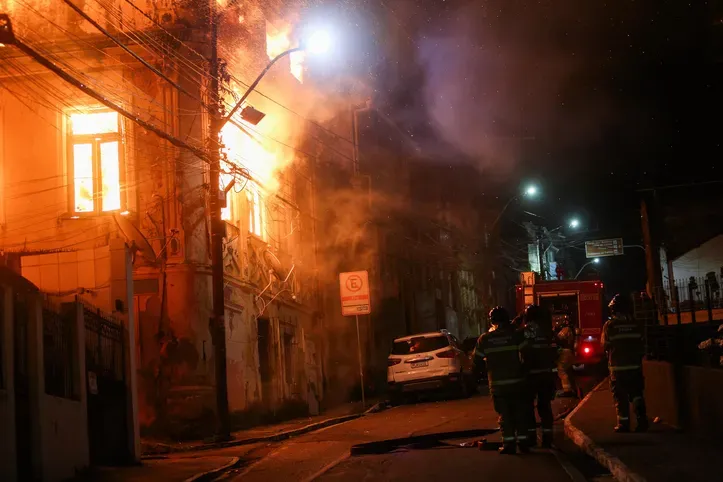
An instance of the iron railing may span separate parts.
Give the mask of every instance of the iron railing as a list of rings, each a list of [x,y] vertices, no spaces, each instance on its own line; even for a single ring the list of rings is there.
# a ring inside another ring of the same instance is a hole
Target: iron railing
[[[674,314],[686,312],[708,311],[712,318],[712,310],[723,308],[723,280],[720,273],[710,272],[705,277],[692,277],[674,280],[670,285],[658,289],[657,297],[663,313]]]
[[[125,380],[124,354],[124,339],[125,329],[120,321],[111,315],[104,313],[98,308],[83,304],[83,311],[85,330],[86,366],[88,371],[94,372],[97,376],[120,381]]]
[[[68,310],[64,312],[57,307],[46,303],[42,310],[43,336],[43,351],[45,390],[46,394],[58,397],[73,399],[78,396],[75,378],[75,370],[77,366],[77,359],[75,351],[76,346],[74,342],[75,331],[74,326],[74,311]]]
[[[664,290],[658,288],[656,299],[652,299],[645,293],[637,293],[633,297],[636,319],[643,323],[646,354],[649,359],[653,359],[695,365],[701,363],[703,357],[698,347],[701,342],[714,336],[722,320],[715,316],[716,312],[712,308],[702,311],[689,313],[678,311],[671,314],[666,305],[667,300],[661,297]],[[662,298],[662,302],[656,301]]]

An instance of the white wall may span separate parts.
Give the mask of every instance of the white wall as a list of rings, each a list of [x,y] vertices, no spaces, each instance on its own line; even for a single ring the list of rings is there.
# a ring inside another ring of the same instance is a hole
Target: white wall
[[[695,277],[704,277],[706,273],[711,271],[719,273],[723,264],[723,235],[719,235],[696,248],[679,257],[672,262],[673,271],[672,276],[677,280],[687,279],[692,276]]]
[[[88,291],[83,293],[83,298],[97,307],[109,312],[113,310],[110,297],[111,273],[111,261],[110,250],[107,246],[72,252],[65,252],[22,257],[22,275],[36,285],[42,292],[57,295],[64,295],[71,299],[77,294],[81,294],[81,288]]]

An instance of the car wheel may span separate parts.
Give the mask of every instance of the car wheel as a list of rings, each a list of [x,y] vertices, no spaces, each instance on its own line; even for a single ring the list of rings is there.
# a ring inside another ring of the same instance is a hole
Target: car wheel
[[[389,402],[391,406],[398,406],[403,404],[404,403],[404,399],[401,393],[395,392],[396,393],[391,393],[389,398],[390,398]]]

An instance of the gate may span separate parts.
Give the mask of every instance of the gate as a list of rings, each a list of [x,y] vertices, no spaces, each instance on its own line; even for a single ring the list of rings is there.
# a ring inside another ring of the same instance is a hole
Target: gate
[[[91,307],[83,306],[86,350],[86,370],[88,401],[88,427],[91,465],[121,465],[130,462],[127,415],[127,395],[125,371],[125,329],[120,321]]]
[[[17,474],[17,480],[33,480],[32,435],[29,390],[28,352],[28,332],[29,314],[28,301],[21,295],[17,293],[13,297],[14,371],[15,411]]]

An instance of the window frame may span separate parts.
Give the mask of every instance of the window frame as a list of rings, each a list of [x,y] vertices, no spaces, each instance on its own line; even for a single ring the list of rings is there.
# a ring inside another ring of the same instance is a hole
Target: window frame
[[[73,219],[111,215],[126,211],[128,207],[126,180],[125,147],[125,135],[123,119],[121,115],[116,112],[118,123],[118,130],[112,133],[90,134],[72,134],[71,114],[79,113],[75,108],[64,112],[64,127],[63,138],[65,145],[65,161],[68,183],[68,213]],[[92,148],[93,190],[93,197],[94,207],[93,211],[76,211],[75,192],[75,160],[73,147],[78,144],[91,144]],[[102,161],[100,152],[101,144],[109,142],[118,142],[118,168],[119,176],[120,208],[104,211],[103,206],[101,165]],[[97,108],[81,113],[88,114],[97,114],[111,112],[115,112],[111,109]]]

